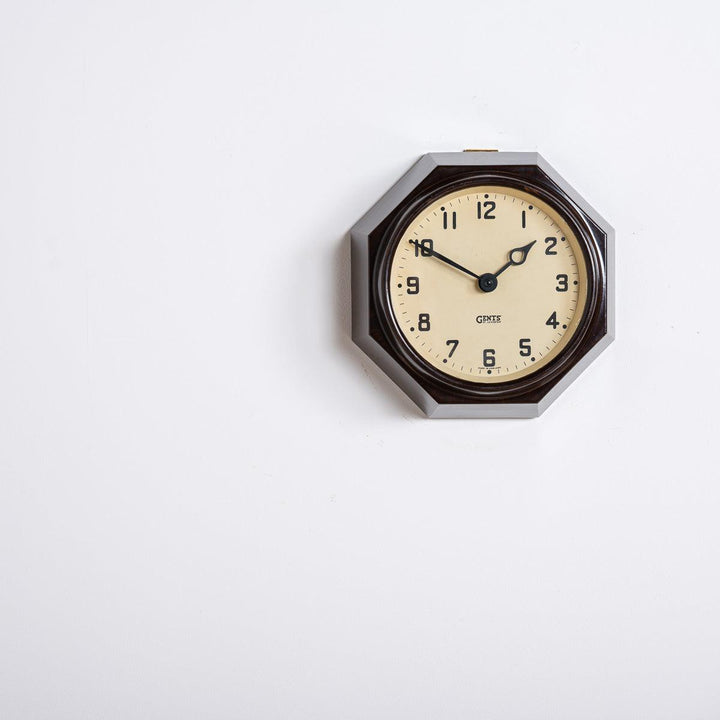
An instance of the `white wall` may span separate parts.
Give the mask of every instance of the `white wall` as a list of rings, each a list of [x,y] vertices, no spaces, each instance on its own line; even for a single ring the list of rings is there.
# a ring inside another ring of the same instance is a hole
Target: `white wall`
[[[5,720],[101,718],[356,719],[706,719],[720,717],[720,473],[718,469],[718,102],[717,9],[709,2],[325,2],[42,2],[28,0],[0,5],[0,716]],[[466,147],[538,150],[617,228],[617,341],[539,421],[428,421],[350,342],[347,229],[421,153]]]

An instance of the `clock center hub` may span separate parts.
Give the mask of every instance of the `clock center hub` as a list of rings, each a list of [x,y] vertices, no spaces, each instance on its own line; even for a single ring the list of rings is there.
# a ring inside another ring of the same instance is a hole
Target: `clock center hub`
[[[491,292],[497,288],[498,282],[497,278],[494,274],[490,273],[485,273],[479,277],[478,282],[479,287],[482,291],[487,293]]]

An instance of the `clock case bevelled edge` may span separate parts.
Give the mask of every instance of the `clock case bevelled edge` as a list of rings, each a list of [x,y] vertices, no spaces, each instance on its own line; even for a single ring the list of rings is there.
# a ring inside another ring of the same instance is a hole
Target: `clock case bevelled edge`
[[[539,153],[531,152],[439,152],[424,154],[351,229],[352,305],[352,336],[355,343],[431,418],[527,418],[539,416],[592,362],[614,340],[614,231],[607,221],[584,200]],[[544,386],[522,396],[510,399],[488,399],[470,398],[442,391],[412,370],[389,341],[380,326],[373,287],[374,263],[377,254],[378,232],[389,225],[404,205],[436,176],[440,185],[474,172],[491,173],[498,172],[523,178],[536,176],[582,215],[596,231],[603,287],[593,331],[584,341],[584,346],[565,370]]]

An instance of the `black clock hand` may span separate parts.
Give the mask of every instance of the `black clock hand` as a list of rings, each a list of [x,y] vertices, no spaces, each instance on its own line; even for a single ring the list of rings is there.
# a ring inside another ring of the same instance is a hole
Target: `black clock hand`
[[[524,246],[512,249],[508,255],[508,262],[497,271],[494,274],[496,278],[498,276],[510,266],[517,266],[523,264],[526,260],[530,250],[536,241],[533,241]],[[520,255],[518,259],[514,259],[514,255],[519,253]]]
[[[413,244],[425,254],[429,254],[469,275],[479,281],[480,276],[457,263],[456,262],[432,249],[422,245],[416,240],[411,240],[408,241]]]
[[[490,292],[496,289],[498,282],[497,280],[498,276],[511,266],[515,266],[522,265],[526,260],[529,252],[536,241],[532,241],[526,245],[511,249],[508,254],[508,262],[494,273],[485,273],[478,278],[479,288],[485,292]]]

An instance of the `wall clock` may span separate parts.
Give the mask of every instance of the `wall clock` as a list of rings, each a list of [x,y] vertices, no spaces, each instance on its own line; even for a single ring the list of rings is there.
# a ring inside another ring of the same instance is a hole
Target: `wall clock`
[[[386,372],[429,417],[532,417],[541,414],[613,339],[613,229],[538,153],[467,151],[425,154],[351,230],[353,327],[353,340]]]

